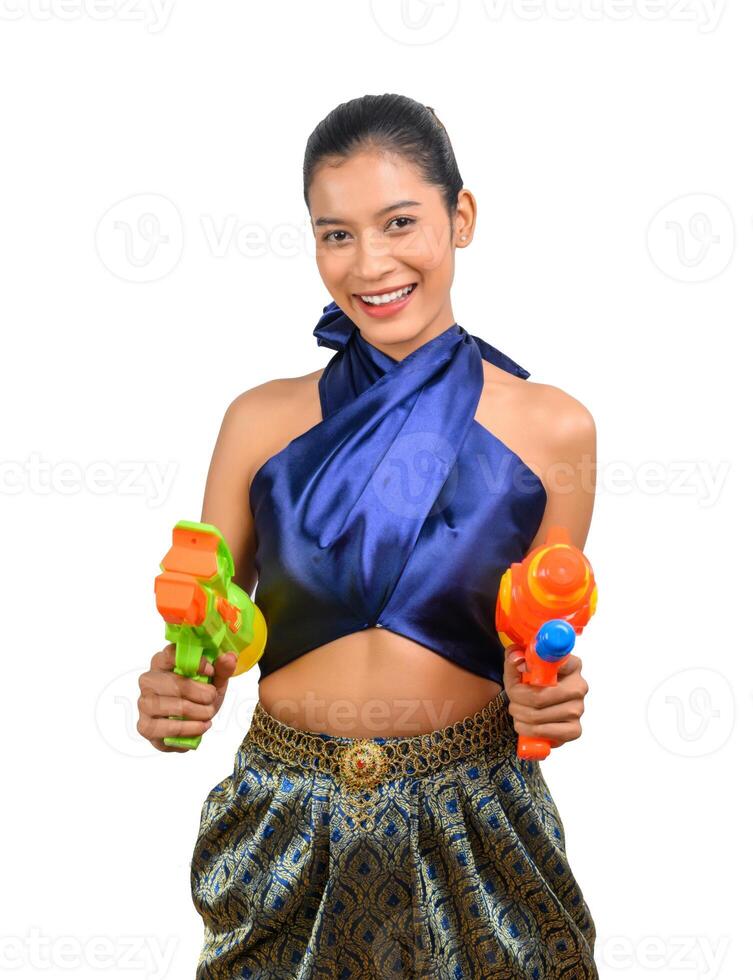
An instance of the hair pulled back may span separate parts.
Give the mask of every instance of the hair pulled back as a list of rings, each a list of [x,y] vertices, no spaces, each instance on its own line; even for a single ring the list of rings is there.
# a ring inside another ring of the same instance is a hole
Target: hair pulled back
[[[317,166],[331,158],[345,158],[355,152],[372,149],[399,154],[417,167],[424,180],[441,188],[448,215],[452,219],[456,210],[458,194],[463,184],[448,133],[432,108],[403,95],[402,94],[365,95],[338,105],[319,123],[308,138],[304,155],[303,172],[304,200],[310,212],[309,191]]]

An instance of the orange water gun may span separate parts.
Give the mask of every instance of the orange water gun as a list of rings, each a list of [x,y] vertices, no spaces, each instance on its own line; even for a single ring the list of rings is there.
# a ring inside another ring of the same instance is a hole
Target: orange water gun
[[[241,675],[256,663],[263,654],[267,637],[266,623],[261,611],[242,588],[232,581],[235,571],[231,552],[221,532],[215,525],[183,520],[174,525],[171,547],[160,564],[162,571],[153,581],[157,608],[165,623],[165,638],[176,645],[176,663],[173,672],[207,684],[210,677],[198,672],[202,655],[212,663],[225,652],[232,652],[238,657],[233,676]],[[164,737],[165,745],[197,748],[202,740],[200,735]]]
[[[522,682],[538,686],[556,686],[559,669],[573,648],[576,634],[580,634],[596,611],[597,590],[591,565],[583,553],[572,544],[568,530],[561,525],[550,528],[544,543],[529,553],[523,561],[512,564],[501,578],[495,612],[495,627],[504,646],[515,644],[525,647],[526,670],[521,675]],[[540,760],[547,757],[552,746],[548,739],[519,735],[517,753],[519,758]]]

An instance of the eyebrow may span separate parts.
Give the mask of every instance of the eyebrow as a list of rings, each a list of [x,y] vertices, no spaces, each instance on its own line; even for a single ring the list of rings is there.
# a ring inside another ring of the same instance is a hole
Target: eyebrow
[[[385,207],[376,212],[376,217],[381,217],[394,210],[401,209],[405,207],[415,206],[420,207],[422,202],[411,200],[401,200]],[[314,223],[316,227],[328,225],[347,224],[345,219],[330,217],[318,217]]]

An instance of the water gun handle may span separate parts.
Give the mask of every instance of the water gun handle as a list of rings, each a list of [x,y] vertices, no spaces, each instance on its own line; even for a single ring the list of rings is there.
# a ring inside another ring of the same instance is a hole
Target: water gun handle
[[[208,683],[211,679],[205,674],[198,673],[202,655],[206,657],[213,664],[219,652],[211,646],[207,647],[198,639],[193,629],[189,627],[182,627],[175,638],[176,656],[174,672],[178,674],[203,683]],[[162,738],[165,745],[178,746],[196,749],[200,743],[202,735],[196,736],[175,736]],[[184,716],[169,715],[171,720],[186,720]]]
[[[522,673],[521,682],[537,686],[556,686],[559,668],[569,655],[575,644],[575,631],[571,624],[562,619],[553,619],[543,623],[526,648],[525,654],[527,670]],[[551,741],[545,738],[519,735],[518,740],[517,754],[520,759],[537,760],[546,759],[552,747]]]
[[[209,682],[209,676],[198,673],[202,655],[206,652],[208,660],[213,661],[212,648],[206,648],[190,628],[181,631],[176,640],[176,659],[174,672],[194,680],[205,682]]]

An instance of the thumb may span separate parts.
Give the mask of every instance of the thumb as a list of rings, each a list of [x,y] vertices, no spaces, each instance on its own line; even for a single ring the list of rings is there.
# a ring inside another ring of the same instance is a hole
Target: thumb
[[[231,652],[226,652],[216,659],[214,666],[214,671],[212,677],[212,681],[217,689],[219,695],[223,695],[227,686],[229,679],[232,676],[237,664],[237,655]]]

